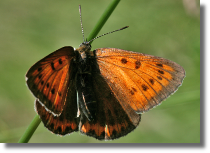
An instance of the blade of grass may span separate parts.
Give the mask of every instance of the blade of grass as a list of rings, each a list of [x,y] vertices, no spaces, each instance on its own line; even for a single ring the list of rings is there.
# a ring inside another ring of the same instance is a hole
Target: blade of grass
[[[96,37],[99,32],[103,26],[106,22],[107,20],[110,16],[120,1],[121,0],[113,0],[104,12],[101,17],[98,21],[93,29],[90,33],[87,38],[87,42],[88,41]],[[91,41],[90,44],[92,43]]]
[[[121,0],[113,0],[109,5],[98,21],[93,29],[90,33],[87,38],[87,42],[88,41],[96,37],[96,36],[104,25],[109,17],[110,17],[111,14],[114,10],[120,1]],[[41,120],[38,115],[36,115],[33,120],[28,127],[23,135],[18,142],[19,143],[26,143],[28,142],[35,131],[36,129],[39,125],[41,121]]]
[[[39,125],[41,121],[41,118],[40,120],[39,115],[36,115],[28,127],[23,135],[18,142],[19,143],[27,143],[28,142],[35,131],[36,129]]]

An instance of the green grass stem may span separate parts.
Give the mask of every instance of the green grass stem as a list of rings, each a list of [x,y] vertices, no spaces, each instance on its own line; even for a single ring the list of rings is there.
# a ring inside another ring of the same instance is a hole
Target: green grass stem
[[[30,139],[33,134],[39,125],[41,121],[41,118],[40,120],[39,115],[36,115],[28,127],[23,135],[18,142],[19,143],[27,143]]]
[[[88,41],[96,37],[99,32],[110,16],[120,1],[121,0],[113,0],[104,12],[101,17],[98,21],[93,29],[90,33],[87,38],[87,42]],[[90,44],[92,43],[91,41]]]

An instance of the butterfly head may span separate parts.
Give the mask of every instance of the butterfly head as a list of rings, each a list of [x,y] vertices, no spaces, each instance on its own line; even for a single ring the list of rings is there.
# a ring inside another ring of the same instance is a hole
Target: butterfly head
[[[90,51],[91,50],[91,46],[89,42],[85,41],[86,42],[81,43],[78,49],[76,49],[80,52],[78,53],[86,53]]]
[[[88,54],[89,56],[91,54],[90,49],[91,51],[91,46],[89,42],[85,41],[86,42],[81,43],[79,47],[79,48],[76,49],[76,50],[80,55],[82,59],[86,59]]]

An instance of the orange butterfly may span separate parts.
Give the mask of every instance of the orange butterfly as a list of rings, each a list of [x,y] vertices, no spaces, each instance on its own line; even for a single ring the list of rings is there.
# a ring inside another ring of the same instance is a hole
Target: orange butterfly
[[[100,140],[104,140],[115,139],[126,135],[137,127],[141,119],[141,113],[149,110],[160,103],[170,95],[175,92],[182,83],[185,73],[184,69],[179,65],[167,59],[145,54],[113,48],[101,48],[91,51],[90,40],[83,42],[78,49],[74,50],[70,45],[59,49],[39,61],[30,68],[26,75],[26,81],[29,88],[36,98],[35,107],[45,127],[56,134],[65,135],[78,130],[82,133]],[[125,27],[118,30],[127,28]]]

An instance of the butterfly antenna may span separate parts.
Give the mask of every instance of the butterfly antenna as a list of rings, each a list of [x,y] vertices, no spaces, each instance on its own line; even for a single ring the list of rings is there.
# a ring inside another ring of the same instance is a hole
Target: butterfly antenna
[[[119,29],[106,33],[96,37],[87,42],[88,43],[89,43],[96,39],[106,35],[109,34],[119,31],[120,31],[129,27],[130,26],[126,26],[124,27],[123,27]]]
[[[81,5],[79,5],[79,9],[80,19],[81,26],[83,38],[83,42],[85,42],[84,34],[82,22],[81,9]]]

